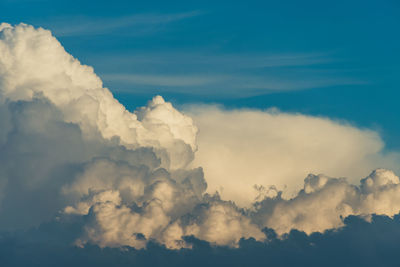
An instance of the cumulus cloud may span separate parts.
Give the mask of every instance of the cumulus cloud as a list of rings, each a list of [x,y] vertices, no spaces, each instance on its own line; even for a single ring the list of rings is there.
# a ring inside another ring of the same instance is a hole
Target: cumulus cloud
[[[100,78],[93,72],[93,68],[82,64],[66,52],[59,42],[52,36],[50,31],[22,24],[16,27],[12,27],[6,24],[2,24],[2,34],[0,46],[1,51],[0,58],[0,88],[3,99],[8,99],[13,101],[24,100],[30,100],[36,95],[42,95],[53,103],[61,112],[65,121],[78,124],[83,132],[85,137],[92,138],[98,135],[105,139],[118,138],[120,143],[129,148],[134,148],[144,146],[151,146],[160,150],[159,154],[168,153],[168,157],[163,157],[166,167],[178,168],[185,165],[193,158],[192,154],[195,149],[195,137],[197,129],[193,124],[191,119],[174,109],[171,104],[167,103],[160,97],[155,97],[148,107],[136,114],[129,112],[114,98],[109,90],[103,87]]]
[[[152,243],[159,243],[170,249],[190,248],[194,245],[186,236],[190,236],[220,246],[238,247],[243,238],[261,241],[269,238],[262,229],[272,227],[280,237],[296,228],[307,233],[342,227],[346,216],[357,215],[369,220],[371,214],[394,215],[400,211],[399,178],[391,170],[377,169],[368,176],[364,172],[378,164],[391,167],[397,156],[382,154],[383,143],[377,133],[322,118],[268,111],[226,111],[211,107],[190,110],[195,120],[176,109],[160,96],[156,96],[145,106],[130,113],[116,100],[90,67],[84,65],[67,53],[49,31],[23,24],[15,26],[0,24],[0,231],[27,229],[52,221],[61,229],[73,221],[76,228],[73,243],[81,247],[93,244],[103,247],[118,247],[129,246],[140,250]],[[332,178],[325,175],[306,175],[310,172],[322,172],[339,177],[345,175],[352,178]],[[292,186],[294,193],[289,197],[284,197],[283,185]],[[366,177],[356,186],[354,177]],[[197,139],[198,129],[195,123],[200,127],[199,143]]]
[[[351,215],[358,215],[368,219],[370,214],[376,214],[393,216],[400,212],[399,192],[400,188],[400,183],[399,178],[391,171],[383,169],[377,169],[365,178],[360,180],[360,185],[356,186],[349,183],[343,178],[331,178],[324,175],[316,175],[310,174],[304,181],[304,187],[294,198],[287,200],[281,198],[280,194],[273,198],[267,198],[255,204],[257,210],[254,215],[256,220],[261,224],[267,227],[274,229],[279,234],[288,233],[292,229],[298,229],[309,234],[313,232],[322,232],[328,229],[337,228],[343,226],[343,219]]]
[[[160,96],[154,97],[146,107],[139,108],[133,113],[126,110],[102,84],[91,68],[82,64],[67,53],[49,31],[23,24],[16,26],[2,24],[0,44],[0,76],[2,123],[1,139],[2,161],[2,215],[8,218],[1,222],[2,229],[28,228],[50,219],[59,212],[62,218],[69,216],[84,216],[83,234],[75,243],[84,244],[89,242],[104,246],[124,246],[143,247],[148,240],[156,240],[172,247],[183,246],[182,235],[198,233],[216,244],[236,244],[241,237],[255,231],[259,233],[257,227],[232,204],[210,203],[209,211],[204,211],[201,219],[182,220],[190,215],[197,206],[206,204],[203,196],[207,185],[199,168],[185,168],[194,158],[197,130],[191,118],[178,111]],[[206,234],[215,221],[225,230],[223,242],[216,234]],[[243,227],[242,233],[237,233],[238,227]],[[23,220],[29,213],[31,220]]]

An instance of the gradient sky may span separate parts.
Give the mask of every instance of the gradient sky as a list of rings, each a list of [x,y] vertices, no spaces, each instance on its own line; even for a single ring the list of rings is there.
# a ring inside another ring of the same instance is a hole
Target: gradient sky
[[[0,5],[0,16],[2,21],[13,23],[23,22],[50,29],[61,42],[67,51],[84,63],[93,66],[106,85],[124,105],[131,109],[143,104],[155,94],[160,94],[177,105],[192,102],[214,102],[223,104],[228,107],[248,107],[264,109],[273,106],[283,110],[323,116],[346,120],[358,126],[371,128],[381,133],[389,149],[400,149],[400,125],[397,120],[400,76],[400,37],[398,33],[400,25],[400,3],[394,0],[372,1],[248,1],[244,2],[218,1],[155,1],[148,2],[115,0],[111,1],[92,1],[62,0],[58,1],[36,0],[1,0]]]

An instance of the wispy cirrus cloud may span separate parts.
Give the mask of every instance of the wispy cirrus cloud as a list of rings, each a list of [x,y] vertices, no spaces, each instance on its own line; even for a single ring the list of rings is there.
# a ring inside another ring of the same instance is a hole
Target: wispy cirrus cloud
[[[109,34],[118,31],[125,31],[132,35],[146,33],[159,30],[166,24],[201,15],[203,13],[199,11],[189,11],[189,12],[162,14],[157,13],[137,14],[133,14],[128,16],[116,17],[95,17],[79,16],[55,18],[44,21],[41,25],[44,25],[51,29],[55,35],[59,37]]]
[[[125,55],[126,56],[109,55],[104,57],[100,60],[94,56],[90,60],[106,83],[113,84],[113,88],[118,91],[137,93],[148,92],[172,92],[199,95],[213,95],[237,97],[244,97],[267,93],[329,87],[332,86],[364,84],[368,81],[353,78],[350,70],[332,67],[340,60],[334,59],[327,53],[303,53],[281,54],[221,55],[194,53],[176,53]]]
[[[288,91],[311,89],[320,87],[321,88],[340,85],[356,85],[365,84],[365,82],[354,79],[342,77],[338,78],[318,77],[295,78],[287,79],[284,77],[272,77],[230,74],[220,75],[210,75],[200,74],[180,75],[170,74],[172,75],[156,74],[133,74],[127,73],[117,74],[100,74],[103,80],[109,83],[116,83],[121,86],[114,91],[129,93],[142,93],[144,86],[147,92],[157,93],[158,92],[181,93],[199,95],[208,95],[236,97],[248,97],[260,94]]]
[[[140,67],[152,66],[152,68],[168,68],[172,66],[176,68],[180,66],[185,70],[188,66],[199,69],[208,69],[211,67],[215,69],[225,70],[236,69],[246,69],[261,68],[282,67],[307,66],[327,64],[337,61],[327,53],[291,53],[269,54],[216,54],[195,51],[191,52],[185,52],[144,53],[125,55],[127,54],[120,55],[116,54],[112,55],[102,55],[101,59],[93,55],[90,60],[95,63],[108,62],[108,66],[112,67],[116,65],[133,68]]]
[[[174,86],[178,87],[187,86],[197,86],[213,84],[224,81],[230,78],[230,76],[194,75],[174,75],[140,74],[134,74],[124,73],[120,74],[105,74],[101,76],[107,81],[111,81],[122,82],[130,84],[144,85],[167,86]]]
[[[331,52],[312,52],[266,53],[261,52],[243,53],[223,53],[205,48],[199,50],[185,51],[170,48],[162,51],[149,52],[146,47],[139,47],[137,51],[127,51],[123,49],[113,54],[98,56],[98,52],[87,56],[87,64],[93,65],[108,86],[119,92],[130,93],[156,93],[160,92],[179,93],[195,95],[212,95],[236,97],[247,97],[261,94],[287,91],[302,90],[335,86],[364,84],[368,82],[353,77],[351,73],[342,66],[338,67],[337,63],[341,61]],[[199,16],[205,13],[198,11],[191,11],[182,13],[166,14],[136,14],[122,17],[106,18],[85,17],[63,18],[54,19],[49,27],[57,37],[108,35],[119,34],[129,38],[149,34],[158,34],[163,30],[167,30],[171,23],[180,21]]]

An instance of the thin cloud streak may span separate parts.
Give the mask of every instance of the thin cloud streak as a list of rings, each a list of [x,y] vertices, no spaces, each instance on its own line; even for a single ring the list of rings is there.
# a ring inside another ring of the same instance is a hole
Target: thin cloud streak
[[[302,90],[317,88],[324,88],[332,86],[349,85],[359,85],[366,84],[366,82],[354,79],[343,77],[300,77],[292,78],[264,76],[228,74],[214,75],[198,74],[180,75],[170,74],[172,75],[156,74],[133,74],[126,73],[122,74],[100,74],[100,76],[106,83],[116,83],[120,85],[119,88],[112,90],[116,92],[133,93],[143,93],[144,89],[148,93],[152,91],[151,87],[153,87],[153,93],[160,92],[167,92],[182,93],[196,95],[212,95],[228,97],[248,97],[268,93]]]
[[[92,63],[99,64],[106,61],[110,67],[123,65],[124,66],[136,67],[151,66],[154,68],[159,68],[170,67],[171,65],[180,66],[188,66],[207,69],[214,68],[229,70],[230,69],[247,69],[258,68],[308,66],[324,64],[329,64],[338,60],[331,58],[327,53],[300,53],[266,54],[249,54],[241,55],[233,54],[217,55],[201,53],[195,51],[191,53],[182,53],[168,52],[157,54],[142,54],[144,53],[129,55],[103,55],[99,59],[96,54],[90,58]]]
[[[214,95],[236,97],[244,97],[284,91],[304,90],[308,89],[347,85],[361,85],[369,82],[353,78],[351,70],[332,68],[332,66],[339,61],[332,58],[329,53],[309,53],[244,55],[228,54],[224,55],[202,54],[194,52],[190,53],[165,53],[159,54],[143,54],[120,56],[122,55],[110,55],[103,57],[100,62],[98,57],[92,57],[89,61],[98,71],[105,82],[110,83],[116,92],[135,93],[154,92],[184,93],[194,95]],[[124,73],[118,72],[122,69],[126,70]]]
[[[175,86],[179,87],[186,86],[199,86],[204,85],[211,84],[224,81],[230,77],[228,76],[217,76],[195,75],[165,75],[143,74],[105,74],[101,77],[107,81],[113,81],[122,82],[130,84],[150,85],[163,86]]]
[[[156,31],[162,25],[197,16],[203,13],[196,11],[191,11],[189,12],[170,14],[135,14],[128,16],[113,18],[96,18],[77,16],[79,17],[67,17],[55,19],[51,24],[47,23],[49,28],[52,30],[57,37],[64,37],[108,34],[118,30],[129,29],[130,34],[138,34]]]

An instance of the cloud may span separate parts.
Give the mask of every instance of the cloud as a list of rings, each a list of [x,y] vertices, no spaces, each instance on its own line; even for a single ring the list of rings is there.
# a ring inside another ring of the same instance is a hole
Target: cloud
[[[57,37],[68,37],[79,36],[98,35],[109,34],[121,31],[127,31],[129,35],[143,34],[160,30],[164,25],[189,18],[196,17],[202,13],[198,11],[189,11],[191,12],[186,12],[170,14],[136,14],[128,16],[106,18],[86,17],[82,16],[78,17],[70,17],[53,19],[52,23],[48,25],[54,32]]]
[[[348,123],[331,120],[326,118],[281,112],[274,109],[264,111],[254,110],[225,110],[216,106],[187,106],[187,110],[191,115],[200,130],[198,137],[198,150],[192,166],[203,166],[208,185],[208,192],[219,191],[223,199],[232,200],[241,205],[250,205],[259,195],[261,191],[255,189],[254,185],[269,186],[276,186],[281,190],[285,189],[285,194],[288,198],[302,186],[302,179],[310,173],[324,173],[339,177],[349,177],[351,182],[357,182],[360,177],[364,177],[372,170],[379,167],[392,168],[398,171],[399,153],[385,153],[384,144],[377,132],[355,128]]]
[[[367,84],[368,81],[356,79],[351,76],[351,70],[338,70],[331,67],[335,61],[329,53],[277,54],[273,55],[257,54],[245,54],[240,56],[233,54],[217,55],[196,51],[190,54],[172,51],[163,53],[132,55],[126,54],[122,56],[114,55],[106,55],[100,59],[96,54],[88,59],[96,66],[103,80],[110,84],[119,85],[114,89],[118,92],[139,93],[172,92],[186,94],[206,96],[216,96],[228,98],[237,97],[247,97],[261,94],[318,88],[322,88],[334,86]],[[320,66],[325,66],[321,72]]]
[[[215,77],[209,76],[183,75],[179,76],[167,75],[151,75],[143,74],[145,75],[135,74],[105,74],[101,76],[104,80],[112,82],[113,81],[127,83],[134,85],[136,84],[143,85],[156,85],[172,87],[173,86],[177,87],[194,86],[212,84],[218,81],[222,81],[227,79],[230,77],[216,76]]]
[[[23,24],[15,26],[0,24],[0,218],[0,231],[5,233],[0,242],[7,239],[13,230],[17,239],[22,236],[34,242],[53,242],[59,246],[79,246],[84,251],[92,246],[142,249],[156,247],[162,251],[196,249],[199,245],[241,249],[246,239],[256,246],[271,241],[271,233],[264,228],[272,228],[275,234],[274,241],[289,240],[296,229],[309,233],[346,227],[344,217],[356,215],[374,223],[373,214],[393,216],[399,212],[399,178],[391,170],[377,169],[369,175],[363,174],[378,165],[397,166],[398,155],[383,153],[384,143],[376,132],[360,129],[324,118],[282,113],[277,111],[225,111],[215,107],[199,107],[190,109],[193,118],[175,108],[160,96],[155,96],[147,105],[130,112],[116,100],[90,66],[84,65],[67,53],[49,31]],[[310,172],[324,172],[334,176],[350,176],[350,180],[329,177],[323,174],[306,176]],[[285,197],[281,189],[285,183],[294,191],[291,198]],[[361,177],[365,177],[358,186],[352,183]],[[306,241],[309,236],[302,234]],[[200,130],[197,143],[198,126]]]
[[[365,84],[365,82],[347,78],[313,77],[305,78],[282,77],[278,78],[274,77],[249,75],[226,73],[215,75],[201,73],[189,74],[150,74],[106,73],[101,75],[105,82],[119,84],[122,88],[126,87],[126,89],[119,89],[115,92],[134,93],[144,93],[146,87],[146,93],[153,93],[160,92],[188,94],[203,96],[213,96],[229,98],[246,97],[268,93],[302,90],[314,88],[321,88],[339,85],[356,85]]]
[[[102,86],[102,81],[94,73],[92,68],[81,64],[66,52],[58,41],[46,30],[40,28],[36,31],[32,26],[22,25],[14,28],[6,27],[3,31],[1,47],[3,53],[0,59],[2,63],[0,71],[0,89],[4,98],[14,101],[31,99],[36,95],[42,95],[50,100],[56,107],[60,109],[66,121],[79,124],[85,136],[92,138],[99,136],[107,139],[118,138],[120,143],[127,147],[152,146],[160,150],[160,154],[169,152],[169,158],[163,161],[174,168],[186,164],[193,156],[193,152],[196,148],[195,139],[197,129],[192,123],[192,119],[176,111],[170,103],[165,103],[161,97],[155,97],[148,107],[133,114],[127,111],[112,95],[110,91]]]
[[[191,244],[191,249],[170,250],[156,243],[150,242],[146,248],[140,250],[127,247],[123,249],[113,248],[101,248],[89,245],[84,248],[69,247],[68,242],[60,242],[70,239],[74,234],[74,228],[73,224],[60,228],[58,224],[51,223],[43,225],[39,228],[22,235],[2,234],[0,241],[0,256],[2,263],[8,266],[23,266],[32,265],[32,261],[41,266],[111,266],[118,262],[118,266],[130,266],[134,265],[145,266],[219,266],[223,265],[236,266],[258,266],[262,265],[283,266],[299,265],[304,266],[344,266],[348,265],[363,266],[397,266],[398,262],[397,249],[400,232],[399,215],[392,218],[384,216],[372,216],[370,223],[356,216],[350,216],[344,220],[344,227],[323,233],[317,233],[310,235],[294,230],[281,239],[270,229],[264,229],[269,238],[264,242],[259,242],[252,239],[242,239],[238,248],[231,248],[223,246],[214,246],[207,242],[191,237],[186,238],[187,242]],[[69,230],[66,234],[65,227]]]
[[[239,55],[235,54],[218,54],[206,53],[203,51],[194,51],[190,53],[171,51],[166,52],[131,54],[119,55],[121,54],[105,54],[100,58],[93,54],[89,59],[97,64],[96,65],[104,64],[104,61],[108,62],[107,66],[112,67],[116,65],[134,69],[139,68],[165,69],[172,66],[183,69],[191,68],[204,69],[227,70],[234,71],[240,69],[244,70],[248,69],[252,70],[256,68],[288,67],[303,66],[308,66],[324,64],[328,64],[337,61],[330,53],[299,53],[265,54],[243,54]]]
[[[1,108],[3,121],[1,154],[2,206],[2,216],[8,217],[1,224],[2,229],[24,229],[38,225],[59,213],[62,218],[80,216],[86,218],[82,227],[83,235],[76,240],[76,244],[94,243],[103,246],[123,246],[144,247],[148,240],[156,240],[172,248],[184,246],[182,237],[187,232],[196,232],[213,242],[236,245],[241,236],[257,235],[261,239],[260,230],[232,204],[225,204],[217,198],[203,199],[206,184],[201,169],[191,169],[185,168],[193,159],[196,148],[195,140],[197,131],[191,118],[181,113],[159,96],[154,97],[146,107],[138,108],[133,114],[127,111],[102,84],[101,80],[95,75],[92,68],[82,65],[68,54],[50,32],[23,24],[13,27],[2,23],[0,67]],[[226,230],[223,241],[216,235],[206,234],[213,225],[210,220]],[[209,202],[210,208],[202,209],[202,217],[183,220],[198,206]],[[31,201],[28,205],[21,198],[21,193]],[[22,220],[28,214],[32,216],[30,220]],[[244,232],[237,233],[238,227]],[[55,199],[50,204],[47,199]],[[229,233],[236,233],[232,238]]]
[[[322,175],[314,175],[310,174],[304,181],[304,187],[294,198],[287,200],[283,200],[279,194],[274,198],[266,198],[262,201],[256,204],[257,211],[255,214],[257,220],[265,226],[273,229],[279,234],[289,233],[293,229],[298,229],[309,234],[316,232],[323,232],[328,229],[338,228],[344,225],[342,220],[350,215],[355,215],[364,216],[365,220],[370,220],[370,214],[378,214],[392,216],[399,213],[400,209],[398,194],[400,189],[400,180],[393,172],[383,169],[378,169],[373,171],[370,175],[360,181],[360,185],[356,186],[348,183],[344,178],[332,178]]]

